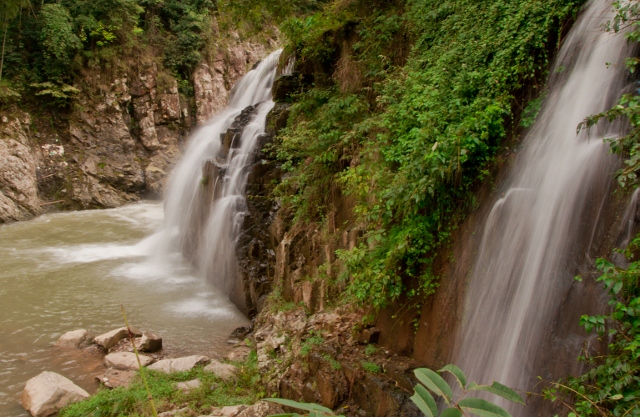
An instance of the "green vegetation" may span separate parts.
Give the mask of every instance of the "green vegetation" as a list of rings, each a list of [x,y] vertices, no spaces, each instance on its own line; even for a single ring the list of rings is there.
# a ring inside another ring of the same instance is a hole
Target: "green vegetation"
[[[146,374],[151,393],[158,408],[162,410],[171,404],[180,405],[187,404],[192,410],[209,411],[211,406],[221,406],[245,404],[253,404],[265,395],[259,382],[260,376],[257,366],[257,354],[253,351],[246,363],[233,363],[239,367],[238,380],[226,382],[201,368],[188,372],[169,374],[147,371]],[[128,388],[101,389],[98,393],[87,400],[67,407],[61,411],[60,417],[118,417],[151,416],[146,390],[140,378],[136,379]],[[185,393],[174,388],[176,383],[195,379],[199,378],[202,383],[201,387]]]
[[[270,398],[265,400],[289,407],[304,410],[309,412],[306,416],[313,417],[346,417],[342,415],[337,415],[331,410],[327,408],[317,404],[313,403],[307,403],[299,402],[291,400],[275,398]],[[300,417],[300,415],[296,413],[286,413],[271,417]]]
[[[485,391],[496,395],[518,404],[525,405],[520,395],[511,389],[497,382],[493,382],[492,385],[479,385],[473,382],[467,384],[466,377],[457,366],[450,364],[439,370],[439,373],[448,372],[453,376],[462,391],[458,400],[454,400],[452,387],[437,373],[429,369],[423,368],[415,369],[414,374],[421,384],[415,386],[415,392],[411,399],[427,417],[458,417],[467,416],[471,414],[486,417],[510,417],[509,413],[500,407],[488,401],[478,398],[463,398],[471,392],[476,391]],[[447,407],[440,414],[435,400],[431,392],[442,398]]]
[[[382,368],[377,364],[373,362],[367,361],[362,361],[361,364],[362,368],[366,371],[372,373],[378,373],[382,372]]]
[[[451,231],[471,207],[473,187],[487,176],[487,168],[505,140],[518,134],[519,124],[530,125],[536,113],[535,102],[522,114],[527,102],[539,95],[547,75],[549,55],[559,46],[565,23],[573,19],[583,0],[458,1],[452,3],[429,0],[389,1],[336,0],[312,5],[318,10],[287,18],[279,25],[290,41],[287,53],[294,53],[305,85],[294,101],[287,128],[282,131],[277,152],[289,174],[276,190],[297,224],[324,223],[333,210],[331,196],[338,192],[355,197],[358,226],[366,233],[357,248],[338,252],[339,259],[346,265],[351,297],[380,309],[403,294],[431,294],[438,284],[430,265],[437,250],[447,242]]]
[[[594,330],[609,341],[608,351],[596,356],[583,355],[580,359],[593,367],[583,375],[555,383],[545,393],[546,397],[553,401],[560,401],[570,407],[572,416],[588,417],[593,416],[640,416],[640,261],[631,262],[627,268],[619,268],[604,259],[600,259],[596,262],[598,270],[603,273],[598,279],[609,293],[611,310],[608,314],[596,316],[582,316],[581,323],[589,333]],[[640,235],[638,235],[623,253],[630,259],[636,258],[640,247]]]
[[[319,346],[323,344],[324,340],[322,336],[311,331],[309,336],[302,345],[300,353],[302,356],[306,356],[310,353],[314,346]]]

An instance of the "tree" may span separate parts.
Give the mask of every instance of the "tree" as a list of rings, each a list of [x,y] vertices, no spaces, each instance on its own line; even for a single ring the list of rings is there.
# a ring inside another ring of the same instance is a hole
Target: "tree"
[[[2,30],[3,34],[2,49],[0,57],[0,81],[2,80],[2,76],[4,59],[5,51],[6,39],[8,30],[9,22],[15,18],[19,12],[23,2],[23,0],[3,0],[0,4],[0,22],[2,22]]]

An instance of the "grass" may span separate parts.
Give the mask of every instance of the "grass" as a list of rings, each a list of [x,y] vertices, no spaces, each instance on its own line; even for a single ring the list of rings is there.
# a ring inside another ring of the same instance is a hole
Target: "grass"
[[[377,364],[372,362],[362,361],[361,364],[362,368],[366,371],[372,373],[378,373],[382,372],[382,368]]]
[[[211,407],[245,404],[252,404],[266,395],[260,382],[260,376],[257,366],[257,354],[253,351],[245,363],[232,363],[238,366],[239,370],[237,381],[226,382],[199,367],[191,371],[172,374],[166,374],[159,372],[146,371],[149,387],[160,412],[169,408],[173,405],[183,407],[186,403],[191,409],[209,414]],[[143,383],[138,375],[129,387],[125,388],[107,389],[100,389],[97,394],[82,402],[71,405],[63,409],[60,413],[60,417],[148,417],[152,415]],[[176,383],[190,380],[199,378],[202,383],[201,387],[185,393],[174,388]]]

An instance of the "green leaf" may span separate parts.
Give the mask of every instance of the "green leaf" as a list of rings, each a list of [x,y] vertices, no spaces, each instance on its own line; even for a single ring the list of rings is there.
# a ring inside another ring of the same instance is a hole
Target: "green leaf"
[[[443,372],[445,371],[449,372],[455,376],[455,377],[458,381],[462,389],[466,389],[466,378],[463,372],[460,368],[453,364],[449,364],[444,367],[437,372]]]
[[[413,388],[415,389],[415,394],[410,398],[423,413],[428,417],[435,417],[437,414],[437,406],[434,399],[430,393],[421,385],[417,385]]]
[[[449,409],[445,409],[440,415],[440,417],[462,417],[463,415],[461,411],[459,409],[455,408],[447,408]]]
[[[480,390],[489,392],[502,397],[510,401],[525,405],[525,403],[520,396],[520,395],[508,387],[499,383],[494,381],[491,386],[485,385],[474,385],[469,387],[468,390]]]
[[[468,398],[461,400],[458,404],[463,410],[481,417],[512,417],[508,412],[500,407],[485,400],[478,398]]]
[[[425,386],[438,395],[442,396],[448,405],[453,395],[451,387],[448,384],[442,377],[435,372],[429,369],[425,368],[419,368],[414,370],[414,373],[420,382],[422,382]]]
[[[287,406],[289,407],[301,409],[307,411],[314,411],[318,412],[327,413],[330,415],[333,415],[333,411],[325,407],[321,406],[317,404],[309,403],[304,403],[291,400],[276,398],[269,398],[264,400]]]

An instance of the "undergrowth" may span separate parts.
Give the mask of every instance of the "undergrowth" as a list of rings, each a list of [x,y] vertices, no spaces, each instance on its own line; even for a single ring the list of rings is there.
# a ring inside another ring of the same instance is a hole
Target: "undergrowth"
[[[263,388],[259,383],[260,377],[257,366],[257,353],[252,352],[246,362],[242,363],[231,362],[239,368],[237,381],[225,381],[217,377],[212,372],[206,372],[201,368],[197,368],[191,371],[171,374],[166,374],[161,372],[145,371],[154,401],[160,411],[171,408],[187,406],[191,409],[208,414],[212,406],[229,406],[243,404],[253,404],[265,395]],[[63,409],[60,413],[60,417],[123,417],[127,416],[144,417],[151,416],[146,391],[138,375],[128,388],[100,389],[97,394],[82,402],[71,405]],[[191,390],[185,393],[175,388],[176,383],[192,380],[198,378],[203,383],[199,388]]]

